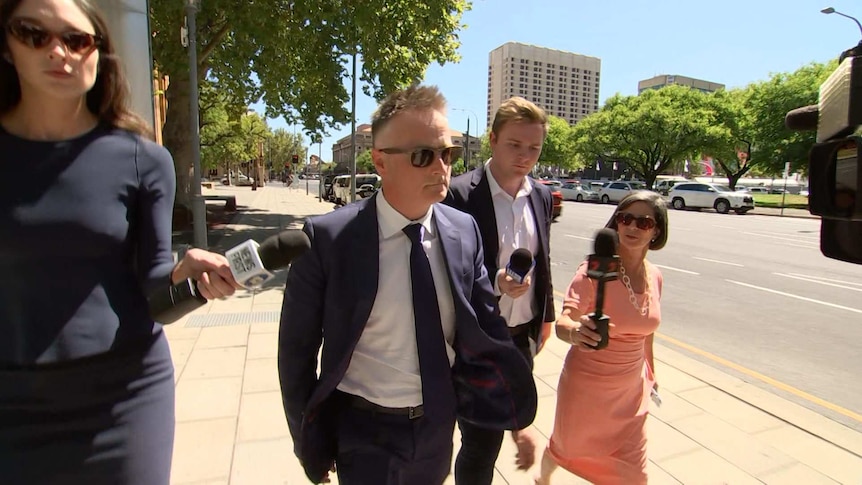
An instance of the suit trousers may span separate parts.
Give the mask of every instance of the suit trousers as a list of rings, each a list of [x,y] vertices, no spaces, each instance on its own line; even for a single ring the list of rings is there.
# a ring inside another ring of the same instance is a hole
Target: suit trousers
[[[493,477],[495,463],[499,454],[505,432],[478,427],[469,423],[459,421],[459,426],[461,433],[461,446],[455,463],[455,477],[456,485],[491,485]],[[528,332],[522,332],[512,337],[513,343],[524,354],[532,370],[533,360]]]
[[[337,448],[336,467],[339,483],[343,485],[441,485],[449,474],[453,449],[454,415],[449,423],[433,422],[424,416],[412,420],[405,415],[394,415],[352,407],[344,398],[337,408]]]

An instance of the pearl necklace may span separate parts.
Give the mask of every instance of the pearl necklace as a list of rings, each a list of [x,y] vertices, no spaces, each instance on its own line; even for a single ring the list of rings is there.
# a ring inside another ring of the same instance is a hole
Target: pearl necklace
[[[639,305],[635,294],[632,287],[630,278],[626,273],[624,266],[621,263],[620,270],[622,277],[622,281],[628,292],[630,301],[632,305],[642,316],[646,316],[649,310],[650,290],[648,274],[644,264],[645,281],[646,285],[645,290],[645,296],[643,305]]]

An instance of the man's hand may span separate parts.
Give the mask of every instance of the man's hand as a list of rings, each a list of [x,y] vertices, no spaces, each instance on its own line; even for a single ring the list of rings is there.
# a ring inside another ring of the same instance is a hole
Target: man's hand
[[[497,285],[502,295],[506,295],[514,299],[518,298],[526,293],[530,287],[531,277],[529,276],[525,279],[523,283],[517,283],[511,276],[507,275],[504,269],[500,269],[497,274]]]
[[[241,288],[232,275],[227,259],[222,255],[199,249],[190,249],[175,267],[171,275],[172,284],[176,284],[188,278],[194,279],[198,283],[197,287],[203,297],[209,300],[217,298],[222,298],[232,295],[237,289]]]
[[[512,436],[518,449],[516,457],[516,465],[518,470],[527,470],[532,467],[535,461],[536,443],[536,439],[535,434],[528,428],[512,431]]]

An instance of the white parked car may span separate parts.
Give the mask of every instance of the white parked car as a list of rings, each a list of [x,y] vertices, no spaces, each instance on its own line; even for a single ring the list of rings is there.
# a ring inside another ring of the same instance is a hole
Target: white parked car
[[[338,204],[346,204],[350,202],[352,190],[351,183],[351,175],[343,175],[335,178],[333,182],[334,187],[333,191],[334,201]],[[357,200],[361,199],[360,188],[366,185],[371,185],[375,188],[379,186],[381,178],[378,174],[358,174],[355,176],[357,191]]]
[[[755,208],[753,197],[747,193],[731,191],[728,187],[716,184],[694,183],[681,183],[671,188],[666,198],[674,209],[681,210],[688,208],[712,208],[720,213],[725,214],[732,210],[739,214],[743,214]]]
[[[599,196],[602,203],[616,203],[621,201],[626,196],[632,192],[638,190],[642,190],[646,189],[646,185],[642,182],[636,181],[615,181],[617,182],[612,182],[602,188],[599,192]]]
[[[563,197],[563,200],[573,200],[579,202],[588,201],[599,202],[599,193],[579,183],[573,182],[564,182],[560,188],[560,191]]]

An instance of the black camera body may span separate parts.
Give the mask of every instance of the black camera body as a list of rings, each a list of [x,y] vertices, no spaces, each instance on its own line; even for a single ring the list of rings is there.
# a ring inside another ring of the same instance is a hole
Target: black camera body
[[[791,111],[786,118],[786,126],[792,129],[817,131],[816,143],[809,152],[809,212],[821,216],[821,252],[827,257],[862,265],[862,160],[860,154],[862,139],[857,132],[862,124],[862,42],[857,46],[843,53],[839,60],[839,66],[821,86],[818,105]]]

